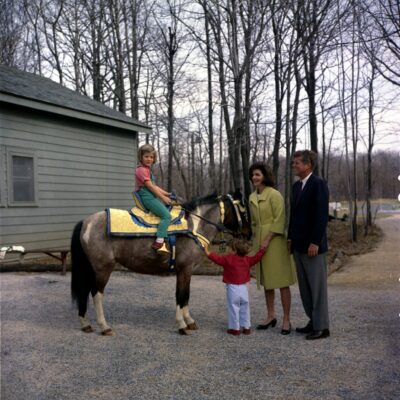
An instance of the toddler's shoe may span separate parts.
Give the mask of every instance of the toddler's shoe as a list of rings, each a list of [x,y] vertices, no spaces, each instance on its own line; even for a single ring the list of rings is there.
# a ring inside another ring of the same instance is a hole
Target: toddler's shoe
[[[229,329],[227,331],[228,334],[235,335],[240,335],[241,332],[239,331],[241,330]]]
[[[251,333],[251,328],[243,328],[243,331],[242,331],[244,335],[250,335]]]

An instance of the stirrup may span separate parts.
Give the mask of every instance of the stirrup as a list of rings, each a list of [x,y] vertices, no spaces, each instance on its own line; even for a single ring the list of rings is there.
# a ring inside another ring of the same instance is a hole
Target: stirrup
[[[158,254],[159,253],[163,253],[170,254],[170,252],[165,242],[165,240],[162,245],[159,249],[156,250]]]

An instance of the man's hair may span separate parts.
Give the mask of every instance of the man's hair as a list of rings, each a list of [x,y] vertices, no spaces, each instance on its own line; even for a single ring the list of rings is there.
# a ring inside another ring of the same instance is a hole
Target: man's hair
[[[313,151],[309,150],[298,150],[293,154],[293,158],[301,158],[303,163],[306,164],[310,164],[313,171],[317,164],[318,158],[317,154]]]
[[[141,162],[144,154],[149,153],[153,154],[154,158],[154,164],[157,160],[157,153],[155,149],[152,145],[148,144],[145,144],[141,146],[138,151],[138,161]]]
[[[275,186],[275,182],[273,174],[271,169],[265,162],[257,161],[252,164],[249,169],[249,176],[250,182],[252,179],[253,171],[256,170],[260,170],[262,173],[264,177],[264,181],[263,182],[266,186],[273,187]]]
[[[240,256],[246,256],[250,250],[250,245],[247,241],[236,238],[233,238],[229,243],[229,245],[233,251],[234,251]]]

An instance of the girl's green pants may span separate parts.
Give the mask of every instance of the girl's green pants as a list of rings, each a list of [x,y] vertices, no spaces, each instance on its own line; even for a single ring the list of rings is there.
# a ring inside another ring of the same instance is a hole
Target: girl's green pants
[[[143,205],[150,211],[154,214],[160,217],[160,221],[157,232],[156,237],[168,238],[168,227],[171,220],[171,216],[169,211],[163,202],[151,192],[147,188],[143,187],[138,192],[142,201]]]

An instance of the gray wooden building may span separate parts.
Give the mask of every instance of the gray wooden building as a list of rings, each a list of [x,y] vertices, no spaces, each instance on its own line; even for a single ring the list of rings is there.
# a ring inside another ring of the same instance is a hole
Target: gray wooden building
[[[151,132],[149,127],[127,116],[45,78],[6,67],[0,65],[0,246],[11,245],[20,245],[27,249],[68,247],[73,227],[77,221],[94,212],[110,207],[126,209],[131,206],[137,148],[137,132]]]

